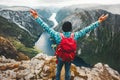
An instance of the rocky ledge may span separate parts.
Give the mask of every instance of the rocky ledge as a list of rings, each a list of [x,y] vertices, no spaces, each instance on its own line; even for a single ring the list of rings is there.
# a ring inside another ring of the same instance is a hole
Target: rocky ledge
[[[56,64],[56,58],[52,56],[48,56],[41,53],[37,55],[30,60],[16,61],[13,59],[7,59],[3,56],[0,57],[0,80],[55,80]],[[72,63],[71,70],[71,80],[120,80],[120,74],[116,71],[111,68],[106,64],[100,63],[98,63],[94,65],[93,68],[83,67],[84,66],[78,67],[73,64]],[[64,80],[64,67],[62,70],[61,76],[61,80]]]

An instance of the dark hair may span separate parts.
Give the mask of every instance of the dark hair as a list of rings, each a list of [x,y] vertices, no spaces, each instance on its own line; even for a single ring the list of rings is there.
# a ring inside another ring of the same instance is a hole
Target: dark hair
[[[67,21],[65,22],[64,23],[62,27],[62,29],[64,32],[68,32],[72,31],[72,26],[71,22]]]

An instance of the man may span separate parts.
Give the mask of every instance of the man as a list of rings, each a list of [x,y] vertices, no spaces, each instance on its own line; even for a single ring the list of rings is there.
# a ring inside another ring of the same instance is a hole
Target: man
[[[36,11],[31,9],[30,11],[32,16],[35,18],[36,22],[37,22],[39,23],[42,28],[43,26],[43,29],[49,33],[51,37],[53,37],[58,45],[60,45],[62,41],[62,40],[65,36],[65,38],[70,38],[72,34],[71,30],[72,32],[72,26],[71,22],[68,22],[68,21],[63,24],[62,29],[63,31],[62,36],[60,32],[57,32],[51,28],[39,17],[38,16],[37,12]],[[56,75],[56,80],[60,80],[60,76],[61,70],[64,64],[65,66],[65,80],[70,80],[70,75],[71,77],[70,73],[71,61],[67,61],[63,59],[64,56],[64,54],[61,56],[63,56],[63,57],[62,57],[58,55],[57,58],[58,61]],[[75,37],[73,37],[75,41],[79,40],[77,39],[80,38],[90,31],[93,30],[98,27],[101,22],[105,21],[108,16],[108,13],[107,15],[103,15],[98,19],[99,20],[89,26],[84,28],[84,29],[81,30],[73,33],[73,36]],[[59,53],[57,48],[56,53],[56,54],[60,53],[60,51]],[[71,58],[74,59],[74,58],[75,57]],[[76,48],[76,45],[75,46]]]

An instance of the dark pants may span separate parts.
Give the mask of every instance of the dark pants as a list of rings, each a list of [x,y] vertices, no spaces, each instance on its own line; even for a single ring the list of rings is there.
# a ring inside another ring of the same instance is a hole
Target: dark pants
[[[56,80],[60,80],[60,76],[63,65],[65,65],[65,80],[70,80],[70,76],[71,76],[70,72],[71,62],[66,62],[62,61],[59,57],[58,60],[57,69],[56,76]]]

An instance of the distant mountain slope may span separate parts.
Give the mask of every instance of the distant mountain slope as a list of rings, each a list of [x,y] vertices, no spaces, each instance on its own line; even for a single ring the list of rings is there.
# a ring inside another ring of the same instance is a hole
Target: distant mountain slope
[[[36,41],[36,38],[35,38],[28,33],[28,32],[23,29],[22,29],[19,27],[17,27],[19,26],[14,23],[11,23],[6,19],[0,16],[0,35],[6,36],[7,37],[12,36],[10,37],[14,37],[19,40],[24,44],[29,47],[31,46],[32,47],[33,46],[35,41]]]
[[[10,22],[15,23],[17,25],[19,25],[17,26],[25,30],[32,36],[37,38],[42,32],[42,31],[39,27],[39,25],[34,21],[36,20],[32,19],[30,13],[27,11],[18,11],[20,10],[16,11],[10,10],[5,9],[4,11],[4,9],[0,11],[0,15],[5,18]]]

